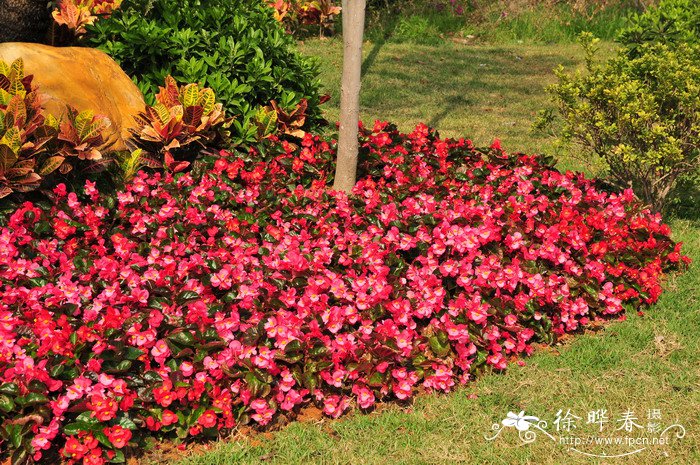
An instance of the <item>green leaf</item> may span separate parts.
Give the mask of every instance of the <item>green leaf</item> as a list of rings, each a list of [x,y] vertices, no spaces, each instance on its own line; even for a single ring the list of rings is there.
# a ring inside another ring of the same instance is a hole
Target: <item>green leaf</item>
[[[22,448],[20,449],[16,449],[13,453],[11,458],[11,462],[13,465],[27,463],[27,461],[29,457],[28,449],[26,448]]]
[[[203,107],[204,113],[206,115],[210,114],[213,110],[216,102],[215,93],[210,89],[203,89],[200,96],[198,104]]]
[[[63,427],[63,431],[65,435],[72,436],[77,436],[81,432],[90,432],[96,429],[99,429],[99,424],[97,423],[77,422],[73,422]]]
[[[318,375],[314,373],[304,373],[302,377],[303,386],[313,392],[315,390],[318,385]]]
[[[595,299],[598,299],[598,295],[599,295],[598,291],[593,287],[590,285],[587,284],[583,286],[584,290],[592,297]]]
[[[122,426],[124,428],[131,430],[136,430],[137,426],[130,418],[125,415],[120,415],[116,420],[118,425]]]
[[[245,377],[245,379],[247,386],[251,391],[252,397],[262,397],[266,395],[271,389],[269,385],[261,380],[253,373],[249,372]]]
[[[301,342],[298,340],[292,340],[286,345],[284,350],[286,354],[292,354],[297,352],[301,350],[302,346],[301,347]]]
[[[372,387],[381,387],[384,383],[385,375],[379,372],[374,372],[368,379],[368,380],[367,384]]]
[[[22,426],[15,424],[7,424],[5,427],[7,434],[7,436],[13,446],[14,449],[20,449],[22,442]]]
[[[18,80],[22,80],[25,77],[24,72],[24,60],[20,57],[13,61],[11,65],[9,70],[10,74],[14,74],[11,76]]]
[[[34,379],[29,382],[28,389],[29,391],[37,393],[43,393],[47,392],[47,388],[46,384],[42,382],[37,379]]]
[[[101,444],[109,449],[110,449],[114,448],[111,442],[107,436],[100,430],[94,430],[92,433],[93,435]]]
[[[11,395],[15,396],[19,394],[19,388],[17,384],[15,383],[3,383],[0,387],[0,393],[5,394]]]
[[[196,106],[198,101],[199,95],[199,87],[195,84],[188,84],[185,88],[181,95],[182,103],[185,108],[190,107]]]
[[[34,232],[40,235],[44,234],[49,231],[53,229],[52,228],[51,224],[47,221],[40,221],[34,224]],[[39,287],[41,286],[37,286],[35,287]]]
[[[15,405],[15,404],[11,397],[8,396],[3,394],[4,395],[0,395],[0,410],[4,411],[4,412],[8,413],[12,411]]]
[[[81,141],[84,140],[84,136],[88,130],[92,121],[94,117],[94,113],[90,110],[86,110],[81,112],[76,116],[75,121],[75,128],[78,135]]]
[[[133,361],[137,359],[142,355],[145,353],[141,350],[130,346],[125,348],[124,353],[124,359]]]
[[[159,310],[163,310],[163,306],[159,299],[158,299],[151,297],[148,302],[149,307],[155,309]]]
[[[48,402],[48,398],[44,395],[39,393],[32,392],[23,397],[16,398],[16,402],[24,406],[28,406],[46,403]]]
[[[318,358],[328,353],[328,348],[323,343],[319,343],[314,346],[309,352],[309,354],[315,358]]]
[[[128,371],[131,367],[133,363],[131,360],[121,360],[114,368],[114,372],[117,372],[122,373]]]
[[[191,300],[194,300],[199,298],[200,297],[199,293],[198,293],[194,291],[182,291],[176,298],[176,302],[181,305]]]
[[[144,373],[143,377],[146,381],[151,383],[160,382],[162,381],[162,378],[157,372],[153,371],[149,371],[145,373]]]
[[[444,357],[448,355],[450,351],[450,347],[449,344],[443,344],[437,336],[432,336],[428,338],[428,341],[431,349],[436,355],[440,357]]]
[[[76,418],[76,421],[93,425],[100,423],[100,421],[96,418],[92,416],[92,412],[91,411],[87,411],[82,413]]]
[[[125,456],[122,450],[120,449],[115,449],[111,450],[115,453],[115,456],[108,462],[111,463],[123,463],[126,461]]]
[[[59,365],[55,365],[50,368],[49,373],[52,378],[57,378],[62,374],[65,369],[65,365],[61,364],[57,364]]]
[[[65,158],[61,156],[52,156],[47,159],[41,167],[37,173],[42,176],[46,176],[50,174],[59,168],[64,162]]]
[[[194,342],[194,336],[190,332],[186,330],[182,330],[168,336],[168,339],[179,344],[187,346],[191,346]]]
[[[156,116],[162,125],[168,124],[171,119],[171,115],[170,112],[166,106],[160,103],[158,103],[152,107]]]

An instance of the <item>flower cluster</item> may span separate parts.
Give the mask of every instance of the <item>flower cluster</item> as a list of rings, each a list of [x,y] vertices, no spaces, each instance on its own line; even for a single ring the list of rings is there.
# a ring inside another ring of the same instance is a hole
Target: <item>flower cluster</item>
[[[558,172],[543,157],[504,153],[498,146],[477,151],[468,140],[441,140],[423,124],[407,135],[381,122],[363,131],[359,182],[351,195],[327,190],[335,158],[333,143],[307,134],[297,146],[273,137],[246,154],[225,153],[197,162],[190,173],[140,173],[116,196],[102,195],[90,181],[78,195],[58,185],[52,207],[25,203],[7,218],[0,232],[0,447],[21,456],[56,464],[58,453],[68,463],[98,464],[123,461],[125,449],[154,436],[186,439],[213,436],[242,424],[266,425],[293,417],[302,404],[315,403],[330,417],[337,417],[353,405],[366,410],[382,399],[408,399],[419,390],[448,391],[486,368],[500,370],[519,355],[531,354],[533,341],[545,342],[597,319],[622,316],[626,305],[637,307],[657,301],[662,274],[689,261],[669,237],[670,229],[636,202],[631,192],[605,193],[580,174]]]

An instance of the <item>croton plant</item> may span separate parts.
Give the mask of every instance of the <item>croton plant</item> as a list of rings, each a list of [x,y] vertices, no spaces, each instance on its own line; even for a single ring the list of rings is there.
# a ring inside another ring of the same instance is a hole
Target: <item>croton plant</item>
[[[102,133],[110,124],[107,118],[95,115],[89,111],[80,112],[68,107],[66,117],[61,121],[50,115],[45,114],[42,96],[32,84],[32,75],[25,76],[23,60],[19,59],[10,64],[0,61],[0,198],[5,197],[15,192],[27,192],[41,187],[43,179],[57,171],[65,175],[78,165],[87,167],[90,160],[92,165],[102,160],[102,154],[98,148],[104,144]]]
[[[174,78],[168,76],[156,97],[155,106],[147,106],[144,112],[135,117],[137,126],[132,130],[134,141],[145,152],[144,157],[149,155],[155,157],[151,165],[155,167],[162,167],[175,172],[184,170],[206,145],[219,145],[224,135],[223,130],[230,125],[232,119],[227,119],[221,103],[217,103],[213,90],[209,88],[201,88],[196,84],[178,85]]]
[[[52,14],[56,26],[60,28],[63,27],[76,37],[78,37],[86,33],[86,26],[94,24],[99,18],[109,16],[116,9],[120,7],[122,0],[59,0]]]
[[[34,460],[43,463],[92,464],[119,463],[157,437],[181,441],[215,437],[244,424],[263,427],[289,420],[305,405],[316,404],[330,417],[337,417],[349,408],[370,409],[379,401],[409,398],[419,390],[448,391],[485,369],[502,370],[519,356],[531,354],[534,342],[548,342],[597,320],[624,317],[625,308],[640,308],[659,299],[663,274],[688,262],[660,217],[643,208],[630,191],[607,193],[580,174],[559,171],[544,157],[505,153],[499,146],[477,151],[469,140],[441,139],[423,124],[410,134],[401,134],[393,127],[380,122],[371,129],[362,129],[359,181],[350,195],[329,190],[334,171],[335,143],[308,134],[296,145],[272,135],[246,153],[224,151],[201,159],[189,173],[142,172],[116,194],[100,192],[92,182],[76,193],[58,184],[52,205],[25,203],[5,219],[0,231],[0,448],[17,463]],[[169,111],[181,97],[172,89],[168,103],[149,111],[152,119],[184,118],[185,111]]]
[[[274,17],[285,26],[288,32],[296,32],[300,27],[317,26],[322,36],[325,30],[332,29],[335,19],[341,12],[341,7],[334,4],[333,0],[267,0],[268,4],[273,10]]]

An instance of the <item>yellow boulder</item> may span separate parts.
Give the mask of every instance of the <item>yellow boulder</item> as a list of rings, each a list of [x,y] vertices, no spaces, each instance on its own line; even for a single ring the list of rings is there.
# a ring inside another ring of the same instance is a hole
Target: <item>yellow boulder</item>
[[[113,124],[106,135],[109,145],[108,150],[126,150],[125,142],[130,136],[129,129],[135,125],[134,116],[143,111],[145,104],[142,94],[137,87],[114,60],[104,53],[96,49],[79,47],[57,47],[28,43],[0,43],[0,59],[9,64],[17,58],[22,58],[24,62],[25,74],[34,76],[33,85],[38,86],[40,92],[49,98],[45,106],[48,113],[60,118],[65,114],[66,104],[70,104],[79,111],[92,110],[97,114],[106,115]]]

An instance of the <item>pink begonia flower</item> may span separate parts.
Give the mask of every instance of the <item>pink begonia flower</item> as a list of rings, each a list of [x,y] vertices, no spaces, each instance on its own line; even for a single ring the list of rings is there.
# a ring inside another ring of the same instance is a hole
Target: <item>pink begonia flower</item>
[[[333,395],[325,398],[323,412],[327,415],[333,418],[338,418],[348,408],[349,404],[349,399],[344,396]]]
[[[115,195],[102,193],[92,181],[74,192],[60,184],[51,203],[19,203],[0,226],[0,366],[3,383],[16,382],[21,391],[44,385],[48,399],[46,423],[32,428],[31,439],[36,460],[69,452],[88,465],[114,459],[117,447],[142,446],[141,438],[173,434],[200,436],[209,428],[233,429],[245,415],[261,426],[273,422],[277,411],[296,412],[306,404],[317,403],[329,417],[338,417],[353,403],[368,410],[380,399],[408,399],[422,388],[445,391],[470,381],[473,366],[483,360],[496,369],[505,369],[509,361],[532,354],[535,334],[559,336],[608,317],[625,318],[625,308],[652,305],[661,296],[663,274],[689,263],[661,218],[637,202],[631,190],[610,194],[580,174],[552,169],[543,157],[508,153],[499,146],[483,152],[466,139],[441,139],[424,124],[402,135],[386,123],[378,122],[370,129],[362,126],[360,138],[364,154],[361,174],[351,194],[328,191],[335,155],[333,143],[308,133],[297,145],[270,135],[263,155],[255,145],[246,154],[224,151],[209,153],[195,172],[141,171]],[[69,436],[62,429],[87,407],[97,432],[107,428],[117,442],[110,448],[87,432]],[[202,411],[195,424],[180,424],[181,416]]]
[[[366,409],[371,407],[375,402],[375,397],[374,393],[370,389],[365,386],[355,385],[352,391],[356,396],[358,404],[361,408]]]

